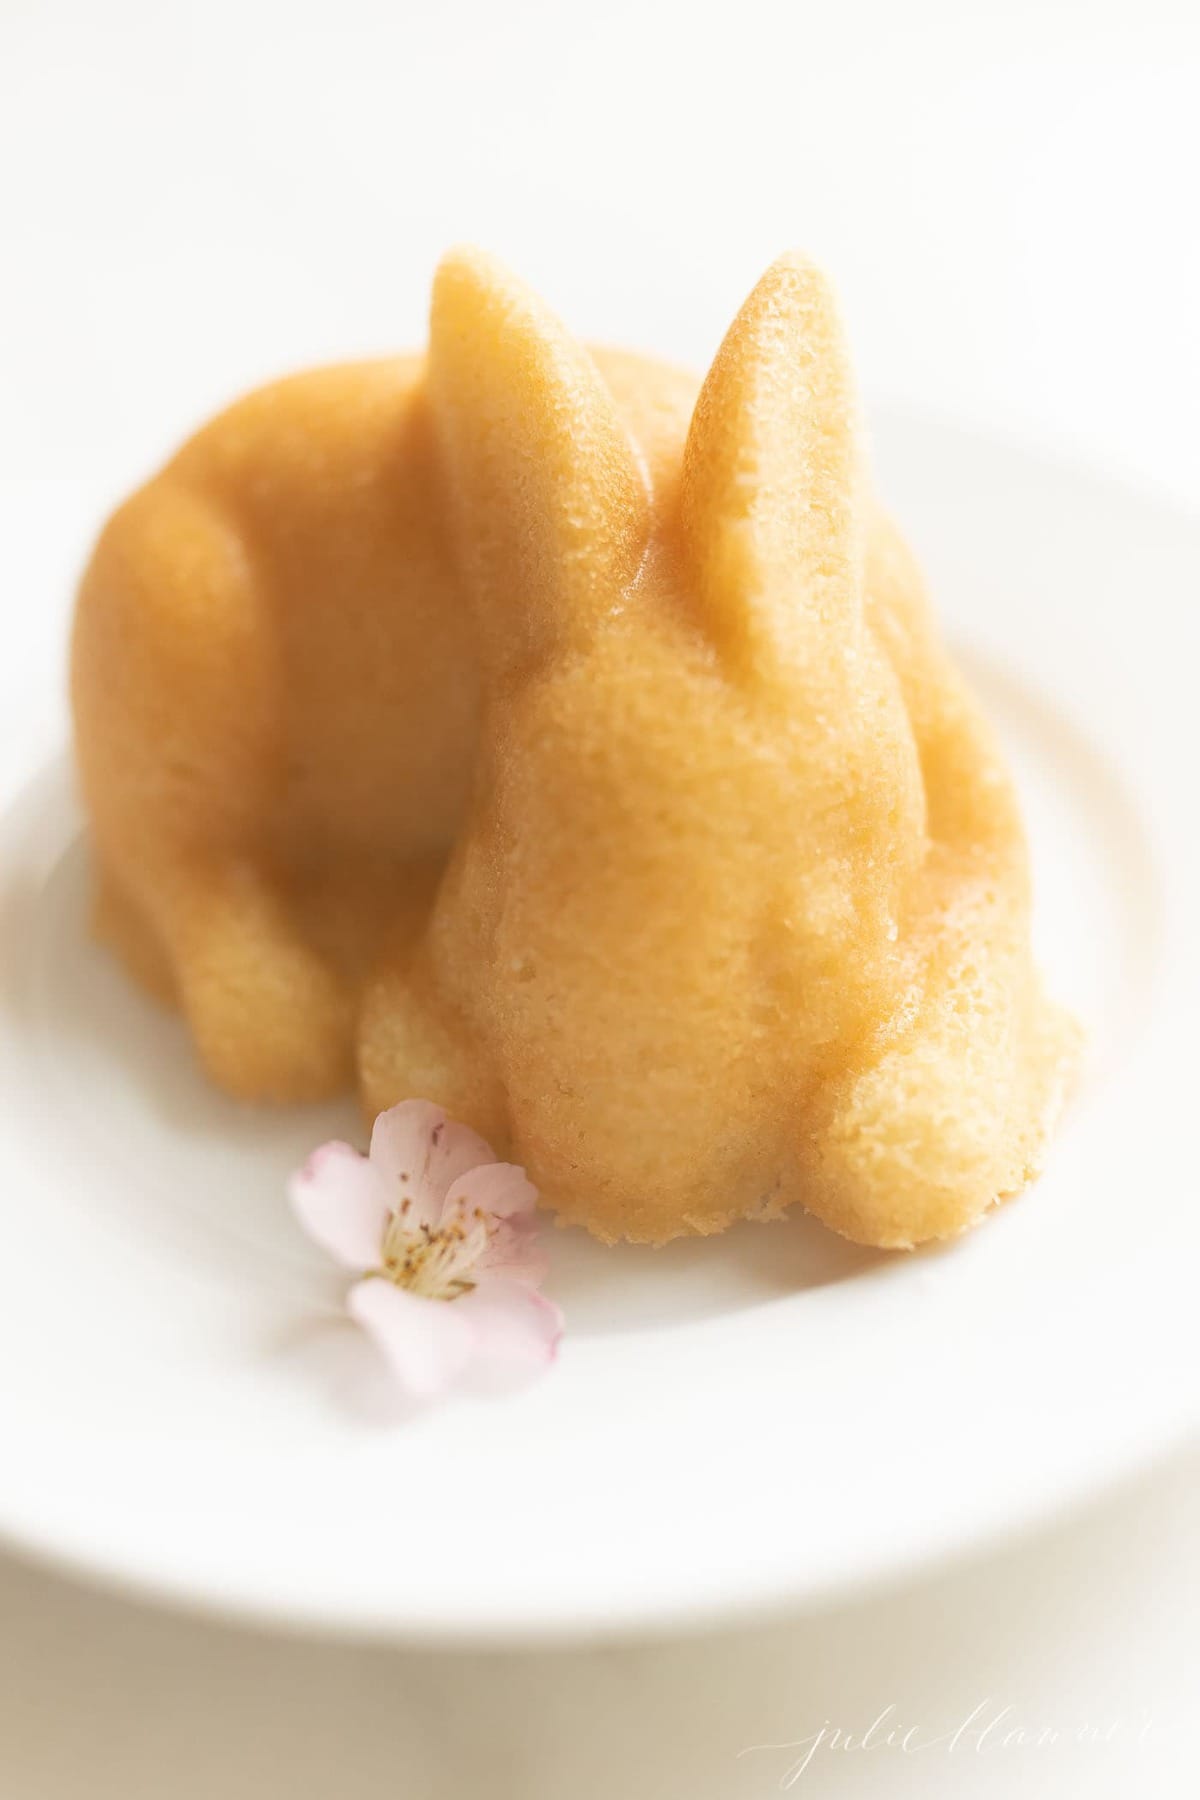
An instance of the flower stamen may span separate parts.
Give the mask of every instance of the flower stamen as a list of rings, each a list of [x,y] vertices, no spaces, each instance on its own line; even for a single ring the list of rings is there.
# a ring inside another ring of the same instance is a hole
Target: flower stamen
[[[406,1218],[411,1206],[407,1197],[390,1217],[384,1231],[380,1273],[396,1285],[428,1298],[452,1300],[472,1290],[475,1284],[470,1274],[489,1245],[490,1233],[487,1216],[477,1205],[468,1216],[461,1202],[446,1214],[436,1228],[423,1221],[414,1230]]]

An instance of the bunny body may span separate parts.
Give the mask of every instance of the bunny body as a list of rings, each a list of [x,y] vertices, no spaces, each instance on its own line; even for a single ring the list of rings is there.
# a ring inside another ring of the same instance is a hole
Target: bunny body
[[[550,1206],[604,1238],[658,1242],[801,1204],[863,1243],[899,1246],[958,1233],[1035,1171],[1073,1058],[1074,1028],[1044,997],[1030,956],[1028,879],[1020,815],[990,732],[939,645],[911,556],[872,498],[862,467],[847,363],[825,285],[799,258],[777,263],[742,308],[704,385],[640,358],[580,348],[536,299],[486,258],[462,252],[438,271],[428,357],[322,371],[262,390],[215,421],[109,523],[81,588],[72,661],[78,759],[99,859],[101,926],[144,980],[180,1001],[208,1071],[230,1093],[294,1101],[333,1092],[357,1075],[368,1115],[413,1094],[437,1101],[524,1164]]]

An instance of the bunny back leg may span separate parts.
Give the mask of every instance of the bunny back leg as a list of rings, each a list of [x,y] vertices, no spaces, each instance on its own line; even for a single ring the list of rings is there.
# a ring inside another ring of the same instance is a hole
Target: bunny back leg
[[[351,1073],[349,994],[311,944],[266,861],[280,813],[280,774],[285,762],[285,704],[271,610],[250,547],[232,515],[207,492],[169,470],[121,507],[103,534],[81,585],[72,650],[72,692],[78,765],[100,863],[109,874],[102,882],[98,923],[142,977],[179,1000],[211,1077],[231,1094],[248,1099],[306,1100],[332,1093],[346,1085]]]
[[[352,1076],[352,996],[344,982],[303,937],[288,904],[265,869],[251,862],[230,862],[191,872],[168,914],[168,932],[183,1009],[207,1072],[220,1087],[237,1098],[286,1102],[324,1099],[345,1089]]]

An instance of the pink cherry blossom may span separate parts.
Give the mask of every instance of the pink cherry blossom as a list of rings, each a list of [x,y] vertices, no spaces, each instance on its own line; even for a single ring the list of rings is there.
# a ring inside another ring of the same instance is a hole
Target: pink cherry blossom
[[[407,1100],[378,1115],[367,1156],[336,1140],[319,1147],[289,1182],[290,1203],[304,1232],[341,1265],[361,1276],[346,1296],[349,1313],[374,1339],[400,1385],[414,1398],[430,1399],[464,1378],[500,1387],[531,1379],[554,1362],[562,1330],[560,1310],[538,1291],[547,1267],[536,1241],[536,1191],[520,1167],[497,1162],[487,1142],[427,1101]]]

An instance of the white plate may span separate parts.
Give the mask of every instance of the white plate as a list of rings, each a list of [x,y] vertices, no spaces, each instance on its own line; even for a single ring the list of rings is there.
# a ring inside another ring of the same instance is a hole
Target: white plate
[[[398,1427],[369,1406],[369,1349],[335,1319],[336,1284],[296,1235],[283,1202],[283,1176],[315,1141],[358,1128],[349,1108],[265,1115],[239,1110],[202,1084],[179,1023],[137,994],[85,936],[86,854],[63,762],[8,785],[0,835],[0,1371],[0,1533],[31,1552],[132,1588],[268,1621],[413,1640],[514,1641],[660,1628],[826,1598],[960,1552],[1092,1492],[1198,1425],[1196,1289],[1200,1229],[1193,1148],[1198,902],[1194,797],[1200,526],[1115,489],[940,426],[897,417],[879,431],[881,483],[924,552],[948,629],[1005,733],[1026,794],[1038,884],[1038,941],[1055,989],[1083,1013],[1092,1033],[1088,1076],[1041,1184],[957,1247],[908,1257],[877,1257],[844,1244],[801,1217],[663,1251],[601,1249],[574,1233],[550,1233],[569,1330],[560,1366],[542,1385],[505,1403],[462,1402]]]

